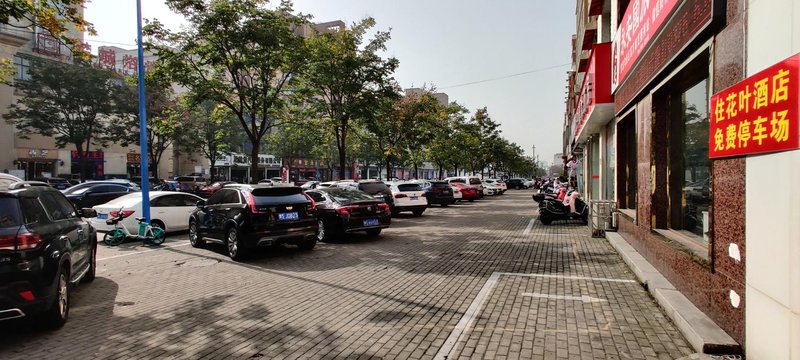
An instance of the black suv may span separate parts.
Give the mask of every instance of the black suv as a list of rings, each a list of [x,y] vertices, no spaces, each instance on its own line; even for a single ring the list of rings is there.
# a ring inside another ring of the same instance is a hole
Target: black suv
[[[62,194],[45,183],[37,182],[18,182],[0,189],[0,321],[26,317],[35,317],[40,325],[55,328],[62,326],[68,319],[71,287],[82,280],[89,282],[95,278],[97,240],[95,229],[83,217],[93,217],[97,214],[91,209],[84,209],[79,212]]]
[[[237,261],[243,260],[248,250],[256,247],[292,244],[304,250],[312,250],[316,244],[317,223],[315,203],[298,187],[292,187],[235,184],[225,186],[205,201],[199,201],[196,209],[189,217],[189,234],[191,246],[202,247],[206,241],[218,242],[226,245],[230,258]]]
[[[507,187],[507,188],[512,189],[510,188],[517,189],[526,189],[525,183],[525,179],[517,178],[511,178],[506,181]]]
[[[438,204],[444,207],[446,207],[451,204],[455,203],[455,200],[451,186],[449,183],[442,181],[422,181],[419,183],[425,194],[429,205]]]

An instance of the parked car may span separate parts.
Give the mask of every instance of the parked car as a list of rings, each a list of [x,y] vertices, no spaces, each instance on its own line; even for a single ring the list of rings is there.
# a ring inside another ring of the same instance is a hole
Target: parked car
[[[176,181],[175,181],[166,180],[161,182],[161,184],[154,190],[161,191],[180,191],[180,184]]]
[[[78,208],[90,208],[94,206],[106,203],[121,196],[134,192],[140,191],[118,183],[92,182],[87,186],[81,187],[72,191],[64,191],[64,195]]]
[[[501,195],[508,189],[507,185],[504,180],[493,178],[489,178],[491,179],[484,179],[484,183],[489,183],[495,185],[496,185],[499,190],[499,195]]]
[[[111,180],[89,181],[67,188],[61,192],[68,194],[87,188],[96,186],[102,184],[115,185],[119,185],[127,187],[135,191],[139,191],[140,189],[139,185],[128,180],[122,179],[115,179]]]
[[[483,184],[482,180],[478,177],[474,176],[462,176],[460,177],[450,177],[443,180],[449,183],[458,183],[472,186],[478,188],[479,197],[483,197]]]
[[[459,189],[462,197],[461,200],[466,200],[472,202],[477,199],[481,197],[480,191],[483,191],[476,187],[456,182],[451,184]]]
[[[199,192],[200,188],[206,184],[205,178],[198,176],[179,176],[174,179],[180,184],[180,191],[195,193]]]
[[[70,187],[71,185],[67,180],[63,178],[53,177],[40,177],[32,179],[33,181],[42,182],[47,184],[50,186],[59,190],[64,190]]]
[[[428,203],[424,192],[419,184],[411,182],[399,182],[395,183],[392,183],[390,187],[393,197],[393,202],[390,206],[392,216],[395,216],[401,212],[406,211],[410,211],[416,216],[421,216],[427,208]]]
[[[312,190],[305,193],[316,202],[318,228],[317,241],[328,241],[342,234],[363,231],[368,235],[373,236],[379,235],[382,229],[390,226],[391,222],[389,205],[371,195],[359,190],[333,187],[324,189]]]
[[[0,188],[8,188],[10,185],[14,183],[23,181],[23,179],[17,177],[9,174],[1,173],[0,174]]]
[[[382,201],[392,207],[394,203],[392,191],[388,185],[381,181],[375,180],[361,180],[357,182],[339,182],[335,185],[338,187],[362,191]]]
[[[453,184],[450,184],[451,190],[453,194],[454,202],[456,202],[461,201],[462,197],[461,189]]]
[[[236,183],[232,181],[218,181],[206,186],[202,187],[199,191],[199,195],[205,198],[207,198],[211,196],[226,185]]]
[[[301,186],[302,189],[307,190],[313,189],[317,188],[320,183],[317,181],[308,181]]]
[[[498,183],[492,182],[488,180],[484,180],[483,185],[483,194],[491,196],[496,195],[501,195],[502,193],[502,189]]]
[[[530,186],[526,184],[530,181],[527,180],[522,178],[510,178],[506,183],[507,187],[510,188],[519,190],[522,189],[526,189],[530,187]]]
[[[162,183],[160,179],[150,177],[149,179],[148,177],[149,190],[156,190],[161,184]],[[130,181],[137,184],[141,187],[142,180],[141,176],[134,176],[130,178]]]
[[[189,217],[197,206],[197,202],[203,199],[196,195],[169,191],[153,191],[149,193],[151,210],[151,223],[158,226],[168,232],[187,230]],[[119,197],[103,204],[92,207],[97,213],[96,218],[92,220],[92,224],[98,231],[110,231],[115,227],[106,224],[105,220],[118,216],[120,211],[126,214],[124,220],[120,222],[132,234],[138,233],[139,222],[134,218],[142,215],[142,196],[140,192]]]
[[[80,281],[89,282],[94,280],[96,272],[96,231],[85,219],[95,216],[94,211],[90,209],[77,210],[63,194],[44,183],[28,182],[17,182],[8,187],[0,187],[0,321],[18,318],[35,318],[37,324],[52,328],[59,328],[67,321],[71,304],[71,288]]]
[[[534,186],[535,182],[533,179],[522,179],[524,180],[524,184],[526,188],[526,189],[531,188]]]
[[[439,181],[422,180],[418,182],[424,192],[429,205],[437,204],[446,207],[456,202],[455,201],[452,188],[447,182]]]
[[[297,245],[300,249],[311,250],[316,246],[317,226],[316,209],[313,201],[298,187],[283,186],[277,187],[258,185],[235,184],[224,187],[205,201],[199,201],[189,219],[189,234],[191,246],[202,248],[207,241],[219,242],[226,245],[229,257],[237,262],[243,260],[253,247],[276,246],[283,244]]]

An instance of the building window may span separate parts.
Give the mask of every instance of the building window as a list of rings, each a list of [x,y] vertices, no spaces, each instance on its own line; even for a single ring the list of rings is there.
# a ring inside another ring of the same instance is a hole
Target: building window
[[[13,62],[15,69],[14,80],[21,81],[27,81],[31,79],[30,72],[30,61],[28,58],[17,55],[13,55]]]
[[[655,138],[659,132],[666,132],[660,141],[654,138],[655,163],[656,169],[656,187],[664,190],[657,190],[654,199],[654,214],[657,218],[656,227],[679,231],[695,242],[705,246],[710,242],[708,238],[711,184],[711,162],[708,156],[709,112],[708,106],[709,100],[709,54],[705,51],[669,80],[654,96],[655,122],[653,133]],[[659,145],[667,145],[659,149]]]
[[[637,183],[637,141],[635,112],[632,112],[621,120],[617,125],[617,175],[618,181],[617,188],[619,207],[621,209],[636,209]]]

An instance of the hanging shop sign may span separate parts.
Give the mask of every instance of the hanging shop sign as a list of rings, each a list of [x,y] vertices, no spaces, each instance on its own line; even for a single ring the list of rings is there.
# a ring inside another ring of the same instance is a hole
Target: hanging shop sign
[[[798,107],[800,103],[800,54],[796,54],[712,96],[709,132],[709,158],[716,158],[773,152],[798,149],[800,145],[800,129],[798,125]]]

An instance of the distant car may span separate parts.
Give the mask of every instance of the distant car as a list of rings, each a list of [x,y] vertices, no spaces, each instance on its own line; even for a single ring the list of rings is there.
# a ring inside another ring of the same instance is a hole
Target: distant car
[[[457,177],[450,177],[443,180],[451,184],[458,183],[468,185],[478,188],[479,197],[483,197],[483,182],[479,177],[475,176],[461,176]]]
[[[503,191],[499,184],[492,182],[488,180],[484,180],[483,185],[483,194],[491,196],[496,195],[501,195]]]
[[[9,174],[1,173],[0,174],[0,188],[8,188],[10,185],[14,183],[23,181],[23,179],[17,177]]]
[[[453,184],[450,184],[451,189],[453,194],[454,202],[456,202],[461,201],[462,197],[461,189]]]
[[[161,184],[161,180],[154,178],[150,177],[152,178],[148,178],[149,191],[150,190],[154,190],[158,188]],[[130,181],[137,184],[141,187],[142,179],[140,176],[134,176],[130,178]]]
[[[205,178],[198,176],[178,176],[174,179],[180,184],[181,191],[195,193],[199,192],[200,188],[205,185]]]
[[[322,182],[317,185],[318,188],[324,188],[329,187],[336,186],[337,182],[338,181],[328,181],[326,182]]]
[[[424,192],[419,184],[411,182],[399,182],[395,183],[392,183],[390,187],[393,195],[393,203],[391,206],[391,212],[394,217],[401,212],[406,211],[410,211],[416,216],[421,216],[428,207],[428,203]]]
[[[461,183],[450,183],[459,189],[461,194],[461,200],[466,200],[472,202],[477,199],[481,197],[480,191],[483,191],[479,188]]]
[[[84,186],[78,185],[64,191],[64,195],[78,208],[88,208],[105,203],[122,196],[133,192],[137,192],[140,190],[125,185],[121,183],[95,182],[89,182]]]
[[[226,245],[229,257],[236,261],[242,261],[253,248],[289,244],[295,245],[304,250],[310,250],[315,247],[317,239],[317,221],[315,204],[299,187],[234,184],[223,188],[206,200],[198,202],[197,207],[189,217],[189,234],[190,244],[194,247],[203,247],[207,241],[219,242]]]
[[[301,186],[301,188],[305,190],[309,190],[314,189],[318,187],[319,183],[318,181],[308,181]]]
[[[160,227],[167,232],[179,231],[188,229],[188,218],[197,207],[197,203],[203,199],[196,195],[171,191],[154,191],[149,193],[151,212],[151,223]],[[113,229],[113,225],[107,225],[105,221],[109,218],[115,218],[121,210],[125,216],[124,220],[119,223],[126,227],[128,231],[134,234],[138,233],[139,222],[134,219],[142,214],[142,196],[140,192],[119,197],[107,203],[92,207],[97,213],[97,217],[92,222],[92,226],[101,231],[109,231]]]
[[[418,182],[425,193],[429,205],[437,204],[446,207],[456,202],[453,193],[452,188],[449,183],[442,181],[422,180]]]
[[[201,188],[198,195],[207,198],[213,195],[217,191],[224,187],[225,185],[232,184],[236,183],[232,181],[218,181],[206,186]]]
[[[488,183],[496,185],[499,189],[499,194],[501,195],[508,189],[507,185],[504,180],[494,178],[490,178],[488,179],[484,179],[484,183],[488,182]]]
[[[506,184],[508,188],[516,189],[518,190],[522,189],[526,189],[530,187],[527,183],[529,182],[528,180],[521,178],[511,178],[506,181]]]
[[[139,185],[128,180],[122,179],[113,179],[110,180],[89,181],[75,185],[66,189],[61,192],[68,194],[90,187],[96,186],[100,184],[117,185],[121,185],[132,189],[139,192],[140,188]]]
[[[305,193],[316,202],[318,227],[317,241],[328,241],[342,234],[363,231],[368,235],[373,236],[379,235],[382,229],[390,226],[391,222],[389,205],[362,191],[335,187],[309,191]]]
[[[59,190],[64,190],[70,187],[71,185],[67,180],[63,178],[51,177],[39,177],[32,180],[46,183],[50,186]]]
[[[30,318],[38,324],[51,328],[59,328],[67,322],[72,304],[72,288],[79,282],[90,282],[95,279],[96,271],[97,234],[86,218],[94,217],[94,211],[90,209],[77,210],[60,192],[43,183],[17,182],[7,187],[0,187],[0,266],[0,322],[17,318]]]

